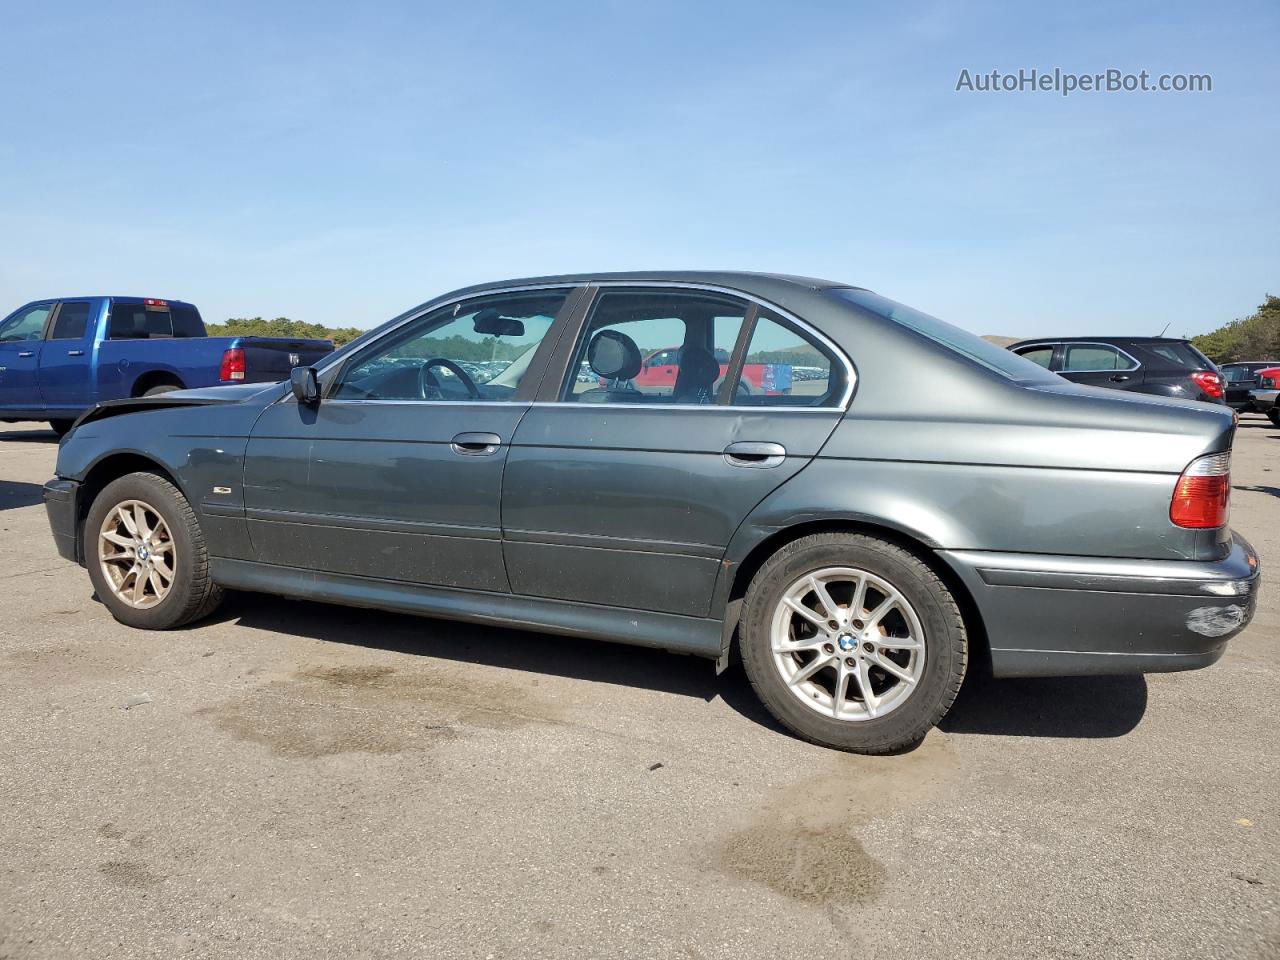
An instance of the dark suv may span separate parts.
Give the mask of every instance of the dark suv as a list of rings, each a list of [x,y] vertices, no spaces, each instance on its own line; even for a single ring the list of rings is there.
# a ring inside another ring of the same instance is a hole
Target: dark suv
[[[1008,349],[1073,382],[1146,394],[1224,404],[1224,380],[1214,364],[1187,340],[1157,337],[1057,337],[1023,341],[1010,345]]]
[[[1261,413],[1266,411],[1256,408],[1250,391],[1265,387],[1259,376],[1260,371],[1280,367],[1280,361],[1250,361],[1228,363],[1221,366],[1220,370],[1225,379],[1226,402],[1239,412],[1255,411]]]

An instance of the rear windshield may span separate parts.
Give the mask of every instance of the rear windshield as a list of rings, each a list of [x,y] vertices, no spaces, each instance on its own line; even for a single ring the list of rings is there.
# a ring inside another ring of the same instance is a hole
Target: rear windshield
[[[1215,368],[1211,361],[1188,342],[1155,342],[1140,344],[1143,348],[1154,354],[1162,360],[1180,368],[1205,369],[1211,370]]]
[[[192,304],[170,303],[163,306],[116,299],[112,303],[108,334],[109,339],[185,338],[206,336],[205,329],[197,309]]]
[[[895,322],[940,345],[1010,379],[1046,383],[1062,382],[1057,376],[1046,371],[1044,367],[987,341],[976,335],[909,307],[865,290],[846,288],[828,290],[829,294],[857,305],[875,314]]]

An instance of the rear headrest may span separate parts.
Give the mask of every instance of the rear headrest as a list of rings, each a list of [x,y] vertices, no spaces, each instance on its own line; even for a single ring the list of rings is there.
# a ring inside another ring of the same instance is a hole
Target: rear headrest
[[[643,365],[641,352],[635,342],[625,334],[609,328],[596,333],[588,345],[587,356],[588,363],[593,372],[606,379],[615,380],[629,380],[638,375]]]

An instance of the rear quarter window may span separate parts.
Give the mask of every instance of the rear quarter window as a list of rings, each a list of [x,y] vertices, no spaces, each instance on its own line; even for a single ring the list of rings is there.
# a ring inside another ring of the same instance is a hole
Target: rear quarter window
[[[1146,343],[1142,347],[1161,361],[1179,368],[1192,369],[1214,369],[1212,362],[1189,343],[1172,342],[1172,343]]]

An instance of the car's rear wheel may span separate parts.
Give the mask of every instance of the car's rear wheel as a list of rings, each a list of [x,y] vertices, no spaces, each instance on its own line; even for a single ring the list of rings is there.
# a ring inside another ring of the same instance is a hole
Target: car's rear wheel
[[[967,637],[961,613],[950,591],[927,564],[905,549],[868,535],[825,533],[802,538],[783,547],[760,568],[748,589],[739,631],[742,657],[749,679],[763,703],[778,720],[801,737],[823,745],[861,753],[883,753],[906,747],[922,739],[950,708],[964,678],[967,658]]]
[[[171,629],[208,615],[222,599],[222,590],[209,578],[208,555],[197,518],[183,494],[167,480],[155,474],[140,472],[124,476],[108,484],[93,501],[84,525],[85,559],[97,595],[119,622],[145,629]]]
[[[73,419],[56,419],[49,421],[49,426],[58,437],[62,437],[70,430],[74,423]]]
[[[1280,407],[1274,407],[1267,411],[1267,416],[1274,425],[1280,427]]]

